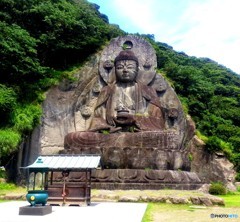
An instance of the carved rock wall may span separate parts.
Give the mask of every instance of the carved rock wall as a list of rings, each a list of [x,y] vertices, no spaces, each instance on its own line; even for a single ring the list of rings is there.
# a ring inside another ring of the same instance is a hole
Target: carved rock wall
[[[192,155],[191,170],[192,172],[196,172],[202,181],[206,183],[215,182],[219,181],[220,182],[224,183],[229,190],[235,190],[236,188],[234,185],[236,173],[234,169],[234,165],[221,153],[219,153],[209,154],[205,149],[205,145],[203,141],[201,140],[196,136],[195,135],[189,145]]]
[[[40,154],[44,155],[49,154],[58,154],[64,150],[64,138],[69,132],[83,131],[89,128],[89,126],[96,101],[101,88],[104,84],[105,78],[103,72],[99,80],[99,69],[100,53],[92,56],[75,75],[77,81],[73,82],[65,81],[54,87],[49,90],[46,95],[46,99],[43,104],[43,114],[40,126],[36,128],[31,136],[19,154],[18,162],[22,162],[21,166],[28,165],[32,163]],[[158,84],[156,84],[157,90],[161,103],[166,109],[178,107],[179,115],[177,120],[167,123],[168,127],[179,132],[178,136],[180,141],[183,137],[183,142],[180,147],[175,147],[182,152],[185,150],[184,155],[185,161],[188,166],[188,152],[191,151],[193,158],[191,165],[191,171],[200,175],[206,182],[220,180],[230,185],[233,181],[234,173],[232,166],[226,159],[221,159],[216,156],[210,155],[204,151],[204,146],[200,145],[195,136],[194,140],[190,140],[194,134],[195,126],[193,122],[185,118],[181,105],[174,91],[161,75],[157,75],[156,80]],[[153,158],[158,159],[154,164],[159,164],[155,167],[150,168],[164,169],[165,164],[163,158],[166,153],[159,152],[159,160],[157,154]],[[150,57],[146,59],[140,58],[143,65],[142,69],[147,68],[150,63],[155,63],[156,57],[151,62]],[[176,165],[181,165],[182,158],[178,158],[174,156],[170,159],[175,163],[172,163],[172,169],[177,169]],[[126,41],[120,38],[115,42],[117,43]],[[148,164],[135,168],[148,168]],[[148,55],[150,49],[146,47],[145,50]],[[103,62],[104,60],[100,62],[100,68]],[[135,158],[134,153],[131,158]],[[157,141],[148,141],[152,143]],[[155,68],[155,64],[151,67]],[[159,143],[162,141],[160,137]],[[130,38],[133,43],[135,42]]]
[[[18,155],[19,166],[25,166],[34,162],[36,158],[40,155],[57,154],[64,149],[64,137],[67,133],[79,130],[86,127],[86,121],[78,122],[76,126],[76,116],[80,115],[75,102],[82,99],[83,103],[86,98],[85,91],[91,89],[96,81],[98,74],[98,68],[99,54],[97,53],[91,57],[79,71],[74,74],[76,81],[72,82],[65,80],[58,85],[53,87],[46,92],[46,98],[42,105],[43,113],[40,126],[37,127],[29,138],[24,144]]]
[[[34,160],[37,154],[57,154],[64,149],[64,136],[71,132],[84,131],[88,129],[90,124],[97,98],[101,89],[105,85],[106,77],[104,71],[102,70],[104,61],[111,55],[105,54],[108,50],[102,52],[92,56],[75,75],[76,81],[74,82],[64,81],[57,86],[50,89],[46,94],[46,98],[43,104],[43,114],[41,124],[31,137],[28,147],[28,153],[31,153],[27,160]],[[180,102],[176,94],[172,88],[164,79],[161,75],[157,74],[156,79],[156,90],[159,94],[159,98],[161,103],[165,109],[176,108],[178,109],[178,118],[173,120],[166,121],[166,129],[170,128],[177,131],[178,133],[179,140],[183,140],[187,143],[192,133],[189,134],[188,128]],[[141,56],[139,47],[134,48],[136,55],[140,55],[140,61],[141,69],[155,69],[156,65],[156,56],[149,43],[146,44],[146,41],[130,36],[125,37],[120,37],[112,41],[114,45],[113,50],[117,47],[118,51],[113,53],[117,54],[121,48],[120,46],[128,41],[137,44],[135,41],[140,41],[140,45],[144,52],[145,57]],[[182,145],[178,149],[183,149],[186,144],[178,143]],[[26,161],[24,165],[29,164],[30,163]],[[147,79],[143,79],[142,81],[147,81]]]

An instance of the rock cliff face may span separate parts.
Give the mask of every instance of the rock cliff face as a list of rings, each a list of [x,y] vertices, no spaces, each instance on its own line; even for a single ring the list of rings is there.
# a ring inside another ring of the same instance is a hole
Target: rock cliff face
[[[78,107],[76,107],[76,101],[81,100],[85,100],[85,91],[93,87],[92,82],[96,83],[97,73],[97,64],[99,55],[97,54],[90,58],[80,70],[74,76],[78,81],[72,82],[66,80],[61,83],[57,86],[53,87],[47,92],[45,100],[43,104],[43,114],[41,122],[39,129],[38,135],[34,144],[33,143],[31,149],[39,150],[41,154],[45,155],[52,154],[57,154],[64,149],[64,137],[67,133],[72,132],[83,129],[87,122],[75,122],[76,118],[78,119],[79,112]],[[78,106],[81,106],[81,101],[80,103]]]
[[[73,82],[66,80],[61,83],[57,86],[51,88],[46,94],[46,98],[43,104],[43,114],[40,126],[35,129],[19,153],[18,160],[18,165],[25,166],[31,164],[39,155],[43,155],[64,153],[64,137],[71,132],[84,131],[89,128],[90,122],[94,107],[97,101],[97,97],[103,84],[107,77],[102,69],[103,65],[107,66],[101,58],[107,58],[107,53],[100,57],[100,52],[90,58],[74,76],[77,80]],[[153,161],[149,164],[144,162],[147,158],[146,154],[139,151],[137,153],[142,155],[143,165],[139,166],[139,160],[133,161],[136,156],[133,154],[130,159],[123,158],[123,160],[128,162],[120,163],[113,155],[112,160],[107,166],[111,166],[115,161],[117,165],[112,168],[125,167],[132,164],[136,164],[135,169],[142,169],[146,168],[162,170],[174,170],[181,169],[197,173],[199,177],[207,183],[211,181],[222,181],[231,188],[234,176],[233,167],[230,162],[218,155],[210,155],[204,149],[204,144],[200,143],[196,136],[194,138],[195,125],[189,118],[185,118],[181,105],[174,91],[160,74],[156,80],[160,83],[157,89],[162,103],[166,109],[178,107],[178,120],[169,120],[166,124],[170,128],[176,132],[180,132],[178,136],[180,143],[175,143],[170,140],[165,143],[160,134],[155,137],[157,141],[152,140],[148,140],[151,146],[147,151],[156,150],[156,152],[150,155]],[[124,151],[120,156],[125,154],[125,149],[128,145],[124,139],[122,150]],[[169,147],[163,147],[169,143],[173,143],[174,150],[170,150]],[[146,61],[142,57],[141,59],[145,66],[149,65],[150,60]],[[193,157],[191,164],[188,156],[190,152]],[[111,154],[107,153],[109,157],[106,161],[107,164],[109,159],[111,159]],[[99,72],[103,73],[99,80]],[[159,152],[158,147],[164,149]],[[185,168],[176,167],[183,165]],[[116,153],[116,149],[114,149],[112,153]],[[139,141],[135,139],[136,144]],[[134,142],[131,146],[135,146]],[[99,62],[100,64],[100,72],[99,69]]]
[[[212,181],[216,182],[220,182],[224,183],[229,190],[235,190],[236,188],[234,185],[234,179],[236,175],[233,164],[222,154],[224,153],[216,153],[210,154],[205,150],[205,146],[204,142],[200,140],[197,136],[194,136],[194,137],[189,144],[192,155],[191,171],[196,172],[203,182],[208,183],[212,182]]]

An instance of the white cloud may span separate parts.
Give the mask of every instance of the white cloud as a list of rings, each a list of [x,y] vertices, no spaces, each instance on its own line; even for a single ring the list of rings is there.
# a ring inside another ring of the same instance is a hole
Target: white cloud
[[[153,12],[154,7],[156,0],[148,0],[146,5],[146,0],[127,0],[129,1],[121,0],[113,0],[112,3],[117,10],[118,17],[120,17],[125,20],[124,21],[121,25],[121,21],[119,21],[120,25],[120,27],[131,26],[136,28],[133,29],[137,30],[142,33],[151,33],[159,28],[159,25],[161,28],[161,21],[157,20],[156,16]]]
[[[208,57],[230,68],[236,72],[240,73],[240,30],[239,26],[240,16],[240,1],[238,0],[181,0],[123,0],[91,0],[101,6],[104,5],[105,13],[109,18],[111,23],[116,23],[124,30],[131,33],[138,32],[144,34],[154,34],[157,41],[164,42],[174,47],[175,50],[182,51],[192,56],[203,57]]]
[[[240,29],[238,28],[240,19],[240,15],[238,11],[240,7],[240,2],[236,0],[209,0],[207,1],[190,4],[181,18],[181,28],[186,26],[189,28],[183,32],[179,29],[174,32],[170,41],[171,41],[175,49],[180,50],[192,55],[203,57],[208,57],[230,68],[239,73],[240,73],[240,64],[239,60],[240,56]]]

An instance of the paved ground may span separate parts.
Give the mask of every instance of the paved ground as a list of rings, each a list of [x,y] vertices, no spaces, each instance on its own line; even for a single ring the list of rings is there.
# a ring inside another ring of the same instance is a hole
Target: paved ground
[[[81,206],[83,207],[75,206],[65,207],[53,206],[53,212],[44,216],[37,216],[19,215],[19,207],[30,205],[25,201],[12,201],[8,202],[0,203],[0,222],[49,222],[47,221],[56,222],[84,221],[93,222],[141,222],[143,216],[145,212],[147,205],[146,203],[111,203],[109,202],[93,203],[89,206]]]

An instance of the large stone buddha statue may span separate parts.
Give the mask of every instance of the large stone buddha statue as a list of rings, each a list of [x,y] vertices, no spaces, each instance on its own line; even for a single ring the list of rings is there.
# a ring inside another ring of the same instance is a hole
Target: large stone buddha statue
[[[164,130],[164,117],[161,109],[161,105],[155,90],[151,87],[137,81],[138,69],[138,59],[131,50],[124,50],[126,51],[121,51],[114,61],[115,69],[116,81],[111,84],[104,87],[100,93],[95,109],[93,119],[89,131],[106,132],[112,133],[119,132],[134,132],[145,131]]]
[[[103,50],[100,58],[98,72],[99,74],[98,81],[95,81],[95,85],[84,94],[76,106],[81,112],[79,119],[76,123],[76,127],[81,121],[81,129],[66,135],[64,141],[65,153],[86,154],[100,154],[102,157],[102,163],[105,168],[112,169],[144,169],[148,168],[153,169],[189,169],[188,153],[186,149],[186,144],[190,137],[186,119],[183,113],[182,107],[174,91],[159,73],[158,75],[155,70],[157,65],[155,52],[149,43],[138,37],[128,36],[115,39]]]

